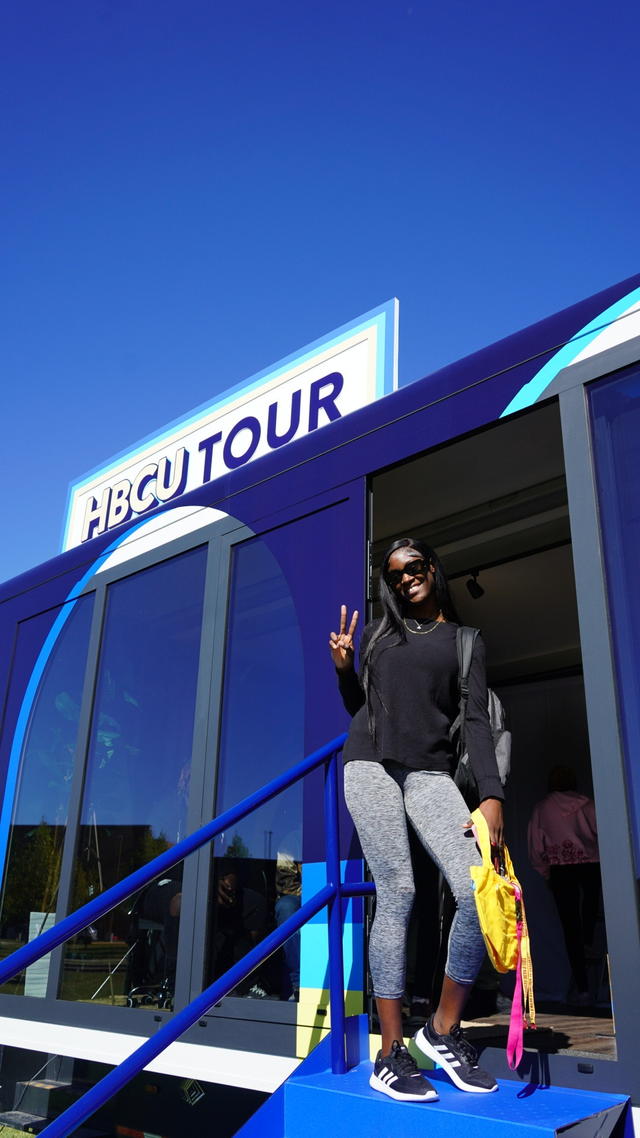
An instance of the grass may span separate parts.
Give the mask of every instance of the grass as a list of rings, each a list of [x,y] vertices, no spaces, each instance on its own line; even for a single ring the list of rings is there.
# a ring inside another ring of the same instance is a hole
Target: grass
[[[65,954],[60,999],[110,1005],[125,1006],[126,961],[120,969],[116,967],[128,948],[124,942],[105,942],[92,942],[88,945],[69,945]],[[0,993],[18,995],[24,995],[24,972],[0,986]],[[0,961],[24,944],[19,940],[12,941],[2,940],[0,944]],[[97,997],[92,999],[96,991],[115,967],[111,982],[107,981]],[[8,1138],[6,1128],[0,1132],[0,1138]]]

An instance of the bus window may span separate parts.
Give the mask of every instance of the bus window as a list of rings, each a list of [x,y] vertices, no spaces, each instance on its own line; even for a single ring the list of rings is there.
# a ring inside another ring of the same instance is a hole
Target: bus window
[[[637,579],[640,554],[640,370],[636,369],[589,385],[589,389],[603,542],[620,696],[620,712],[624,735],[627,771],[634,821],[636,872],[640,877],[640,776],[636,757],[640,751],[640,697],[638,689],[640,670],[640,603]]]
[[[89,595],[71,603],[68,614],[61,609],[55,619],[60,622],[66,617],[44,669],[28,720],[20,750],[17,785],[9,837],[0,920],[0,951],[3,957],[50,927],[55,919],[62,851],[66,832],[69,800],[77,753],[77,738],[90,628],[93,608],[93,596]],[[46,995],[49,957],[33,964],[3,987],[4,992],[42,997]],[[52,623],[50,614],[42,614],[20,624],[13,675],[20,674],[22,658],[34,636],[44,643]],[[21,746],[17,732],[14,745]]]
[[[70,904],[72,911],[184,837],[190,776],[207,547],[199,547],[108,585],[104,630],[98,669]],[[179,865],[96,922],[66,944],[60,993],[64,999],[134,1006],[153,1004],[171,1007],[174,989],[183,868]]]
[[[234,548],[227,626],[222,713],[218,761],[217,815],[304,757],[304,675],[301,637],[293,601],[281,568],[263,540],[255,538]],[[301,891],[302,829],[302,787],[299,783],[241,821],[231,832],[222,834],[215,842],[210,911],[208,982],[219,975],[299,907]],[[299,933],[232,993],[235,997],[296,999],[299,988]]]

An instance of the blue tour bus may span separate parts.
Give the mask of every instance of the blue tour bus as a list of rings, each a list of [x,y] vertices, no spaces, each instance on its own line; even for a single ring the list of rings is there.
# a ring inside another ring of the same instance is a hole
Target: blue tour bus
[[[441,554],[463,622],[483,628],[491,681],[508,713],[514,743],[506,812],[509,846],[525,890],[534,961],[539,1030],[528,1034],[521,1078],[640,1097],[635,1031],[640,1012],[638,890],[640,856],[640,600],[635,578],[640,552],[640,275],[397,391],[393,389],[393,304],[375,312],[380,358],[368,377],[377,400],[340,410],[343,371],[323,353],[309,388],[292,385],[278,408],[273,396],[235,420],[158,460],[140,452],[135,476],[104,475],[78,487],[79,513],[69,521],[66,552],[0,587],[2,771],[0,954],[2,958],[347,728],[326,644],[342,603],[372,615],[381,553],[390,541],[405,534],[426,538]],[[61,1109],[55,1095],[117,1062],[295,910],[325,879],[320,775],[315,772],[5,984],[0,992],[0,1114],[18,1126]],[[230,1135],[328,1031],[326,919],[319,916],[261,966],[163,1055],[117,1106],[113,1133],[182,1133],[185,1119],[214,1119]],[[573,767],[579,788],[595,799],[603,890],[588,960],[589,1000],[577,1008],[568,997],[571,975],[560,923],[546,884],[528,863],[527,828],[533,807],[546,793],[549,771],[559,763]],[[505,1076],[506,987],[483,973],[468,1027],[487,1065]],[[365,946],[368,905],[356,897],[347,906],[344,934],[347,1013],[370,1011]],[[350,821],[343,811],[341,837],[345,878],[362,879],[363,867]],[[409,945],[408,984],[420,985],[415,932]]]

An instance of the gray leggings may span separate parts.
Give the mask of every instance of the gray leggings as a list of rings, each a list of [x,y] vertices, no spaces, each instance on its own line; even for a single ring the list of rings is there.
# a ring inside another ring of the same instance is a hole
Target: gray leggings
[[[344,772],[345,798],[376,885],[376,912],[369,939],[369,962],[376,997],[395,999],[404,994],[407,931],[415,893],[406,822],[408,816],[422,843],[447,880],[456,902],[456,912],[449,938],[446,974],[455,981],[472,984],[484,959],[485,947],[478,920],[468,867],[482,863],[472,836],[465,836],[464,824],[469,819],[469,810],[450,776],[437,772],[411,770],[392,763],[353,761],[346,764]]]

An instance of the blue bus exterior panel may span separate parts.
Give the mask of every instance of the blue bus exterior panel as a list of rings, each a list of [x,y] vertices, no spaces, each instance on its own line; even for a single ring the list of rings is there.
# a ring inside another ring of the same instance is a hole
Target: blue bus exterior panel
[[[327,634],[336,624],[340,602],[358,606],[364,618],[366,597],[367,481],[372,474],[549,398],[557,374],[591,347],[596,351],[602,331],[625,316],[640,299],[640,274],[558,314],[404,388],[279,450],[151,511],[62,555],[0,587],[0,642],[6,647],[0,659],[0,697],[3,701],[3,730],[0,742],[0,781],[5,785],[16,723],[29,717],[29,694],[38,660],[46,661],[47,646],[59,626],[61,613],[90,586],[99,568],[139,529],[140,535],[155,518],[177,516],[181,510],[219,511],[264,543],[282,571],[297,620],[302,648],[304,700],[304,751],[308,753],[346,728],[346,717],[338,699],[327,651]],[[318,787],[311,779],[304,791],[302,850],[303,871],[302,892],[315,887],[323,869]],[[312,928],[301,983],[316,1001],[324,989],[323,958],[317,947],[326,930]],[[362,901],[352,902],[351,977],[346,986],[362,986]],[[348,877],[359,877],[350,823],[344,816],[342,857]],[[4,801],[3,827],[6,839],[12,813],[16,769]],[[17,626],[28,626],[18,653]],[[196,987],[203,978],[194,973],[192,981]]]

